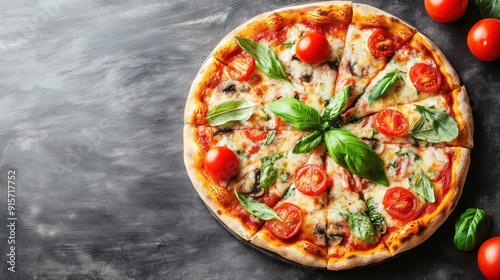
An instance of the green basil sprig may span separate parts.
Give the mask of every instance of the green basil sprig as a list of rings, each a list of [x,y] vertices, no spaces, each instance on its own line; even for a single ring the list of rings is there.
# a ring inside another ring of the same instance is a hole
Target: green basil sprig
[[[455,225],[455,229],[454,242],[456,246],[459,250],[470,251],[477,247],[485,239],[490,227],[490,220],[487,214],[483,210],[476,208],[469,208],[456,220]]]
[[[263,220],[277,219],[282,222],[282,220],[273,209],[269,208],[268,206],[264,204],[259,202],[253,198],[249,196],[244,195],[236,191],[236,188],[234,191],[237,198],[240,203],[247,212]]]
[[[370,91],[368,99],[368,104],[370,105],[384,94],[386,93],[388,89],[394,85],[398,78],[398,72],[399,71],[395,70],[385,74],[383,78],[376,84],[374,88]]]
[[[347,130],[335,128],[325,132],[324,136],[327,149],[330,155],[334,160],[338,164],[352,173],[358,176],[369,180],[376,183],[388,186],[389,182],[386,176],[382,160],[378,156],[366,143]]]
[[[292,151],[292,153],[296,154],[301,153],[306,153],[311,151],[323,142],[323,134],[320,130],[316,130],[302,139],[297,143]]]
[[[275,155],[266,157],[262,159],[261,160],[261,167],[260,182],[259,182],[262,188],[265,189],[269,188],[277,179],[279,174],[279,170],[275,167],[275,162],[283,156],[282,154],[277,154]]]
[[[255,105],[251,102],[247,100],[236,99],[234,100],[228,100],[221,103],[212,108],[208,113],[205,118],[211,126],[219,126],[231,121],[237,121],[242,123],[248,120],[251,116]]]
[[[266,46],[259,43],[255,42],[250,39],[235,36],[236,40],[243,50],[249,54],[255,59],[255,63],[258,68],[268,76],[274,79],[278,80],[289,81],[284,70],[284,68],[281,62],[274,51],[270,48]]]
[[[475,2],[476,4],[479,8],[480,14],[481,14],[483,18],[495,18],[500,19],[500,0],[476,0]]]
[[[428,108],[417,105],[416,110],[422,115],[412,128],[410,132],[411,135],[416,138],[422,140],[432,143],[445,142],[451,141],[457,137],[459,132],[457,122],[446,113],[445,111]]]
[[[416,192],[428,201],[428,202],[433,203],[435,202],[434,188],[433,184],[429,178],[424,174],[422,170],[420,170],[418,179],[416,180],[415,185]]]
[[[273,142],[276,135],[276,130],[274,129],[267,131],[265,142],[264,141],[263,145],[269,145]]]
[[[341,112],[344,108],[347,103],[349,96],[351,92],[351,86],[348,86],[339,92],[334,96],[331,98],[323,113],[322,119],[327,122],[331,122],[337,120],[339,117]]]
[[[321,128],[322,122],[320,114],[313,108],[305,104],[294,98],[282,98],[265,105],[265,107],[279,117],[286,123],[294,128],[302,131],[306,131],[313,130]]]
[[[382,229],[382,224],[384,223],[384,219],[381,213],[376,210],[374,204],[374,202],[370,199],[365,202],[367,207],[367,209],[365,213],[369,218],[373,225],[376,230],[381,231]]]
[[[348,221],[350,231],[357,237],[361,239],[366,242],[373,244],[377,243],[376,242],[376,237],[375,230],[369,218],[366,214],[362,213],[349,213],[349,223]]]

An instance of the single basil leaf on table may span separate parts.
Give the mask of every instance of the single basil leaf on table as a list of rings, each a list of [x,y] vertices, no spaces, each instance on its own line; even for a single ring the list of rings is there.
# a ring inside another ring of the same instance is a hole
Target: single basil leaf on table
[[[422,170],[420,170],[418,179],[416,180],[415,184],[415,188],[417,193],[428,201],[428,202],[433,203],[435,202],[434,188],[433,184],[429,178],[424,174]]]
[[[349,223],[348,221],[350,231],[357,237],[368,243],[375,244],[376,240],[375,230],[369,218],[366,214],[362,213],[348,213],[349,219]]]
[[[476,208],[469,208],[456,220],[455,225],[455,229],[454,242],[456,246],[459,250],[471,251],[483,242],[486,237],[489,230],[490,224],[490,220],[487,214],[483,210]]]
[[[276,135],[276,130],[274,129],[267,131],[265,142],[264,141],[263,145],[269,145],[273,142]]]
[[[294,128],[302,131],[306,131],[320,129],[322,124],[321,117],[317,111],[313,108],[305,104],[294,98],[282,98],[265,105],[266,108],[272,112],[286,123]]]
[[[299,141],[295,146],[292,151],[292,153],[296,154],[301,153],[306,153],[311,151],[315,148],[320,144],[322,143],[323,139],[323,134],[320,130],[316,130]]]
[[[273,209],[269,208],[268,206],[264,204],[259,202],[253,198],[249,196],[240,193],[234,190],[236,196],[239,202],[247,212],[263,220],[278,219],[276,220],[282,221],[282,220]]]
[[[352,173],[362,178],[364,178],[376,183],[388,186],[389,182],[387,178],[382,160],[379,157],[367,144],[350,132],[342,129],[335,128],[328,131],[324,134],[325,144],[330,155],[334,160],[338,164]]]
[[[281,80],[290,82],[287,77],[283,66],[281,62],[274,51],[270,48],[264,45],[246,38],[235,36],[236,40],[243,50],[254,58],[257,67],[268,76],[272,78],[277,80]]]
[[[266,157],[261,160],[261,169],[260,180],[259,182],[262,188],[265,189],[269,188],[273,183],[275,183],[279,175],[279,170],[274,166],[276,161],[276,160],[280,159],[283,155],[281,154],[277,154],[272,156]]]
[[[475,2],[479,9],[480,13],[481,14],[483,18],[493,18],[500,19],[500,0],[476,0]]]
[[[445,111],[428,108],[417,105],[415,110],[422,115],[412,128],[410,132],[411,135],[416,138],[422,140],[432,143],[447,142],[451,141],[457,137],[459,132],[457,122],[446,113]]]
[[[210,125],[215,126],[222,125],[228,122],[233,121],[237,121],[241,123],[245,122],[252,116],[254,107],[255,105],[251,102],[247,100],[235,99],[237,100],[228,100],[221,103],[212,108],[208,113],[205,118],[209,123]]]
[[[348,86],[339,92],[334,96],[331,98],[324,112],[322,117],[324,121],[331,122],[329,121],[334,121],[339,117],[341,112],[344,108],[347,103],[349,96],[351,92],[351,86]]]
[[[386,93],[388,89],[394,85],[398,78],[398,71],[396,70],[386,73],[382,79],[378,82],[377,83],[374,88],[370,91],[368,99],[368,104],[370,105],[384,94]]]

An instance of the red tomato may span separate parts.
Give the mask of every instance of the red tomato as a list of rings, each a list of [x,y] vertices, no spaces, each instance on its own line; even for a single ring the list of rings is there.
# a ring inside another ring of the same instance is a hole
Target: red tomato
[[[283,221],[283,223],[275,219],[268,220],[265,225],[267,229],[280,239],[288,239],[296,235],[300,230],[302,226],[303,222],[303,213],[301,209],[297,206],[293,204],[289,203],[282,203],[274,209],[277,214]]]
[[[263,130],[250,129],[246,129],[244,132],[246,137],[251,140],[253,141],[257,141],[265,139],[267,135],[267,131]]]
[[[468,4],[468,0],[424,0],[425,9],[430,17],[434,20],[443,23],[452,22],[457,20],[462,17],[465,13],[467,9]]]
[[[433,93],[437,92],[440,88],[442,83],[442,77],[440,72],[435,68],[427,64],[423,63],[417,63],[411,68],[409,73],[412,83],[418,91],[426,93]]]
[[[496,236],[487,240],[483,242],[478,251],[478,255],[477,259],[480,270],[484,277],[490,280],[496,280],[500,279],[500,236]]]
[[[253,57],[247,54],[238,54],[230,59],[228,63],[227,67],[224,68],[227,75],[232,79],[239,81],[244,81],[248,79],[250,75],[253,71],[255,67],[255,61]]]
[[[309,164],[303,166],[297,171],[295,180],[295,184],[298,190],[303,193],[310,196],[314,196],[318,195],[322,193],[326,190],[329,181],[328,176],[324,169],[317,165]]]
[[[374,117],[373,125],[376,130],[381,133],[387,136],[392,137],[396,137],[404,135],[407,131],[409,126],[408,122],[405,117],[402,113],[396,110],[390,109],[384,109],[376,114]]]
[[[316,32],[311,32],[313,33],[308,33],[299,38],[296,44],[296,53],[299,59],[304,62],[310,64],[314,64],[319,63],[325,60],[328,56],[330,52],[330,46],[328,41],[325,36],[320,33]]]
[[[500,58],[500,20],[493,18],[487,18],[481,20],[474,25],[470,30],[468,34],[467,41],[468,46],[471,52],[479,59],[485,61],[492,61]]]
[[[390,215],[396,219],[406,222],[411,220],[417,216],[418,212],[418,201],[415,195],[410,191],[402,187],[394,187],[387,190],[383,200],[383,204],[385,209]]]
[[[382,29],[376,29],[369,38],[368,43],[369,48],[373,56],[377,57],[389,57],[394,53],[395,49],[395,40],[394,36],[386,30]]]
[[[204,160],[204,167],[207,172],[213,179],[221,181],[229,180],[233,177],[239,172],[240,164],[238,157],[234,151],[224,146],[219,147],[215,147],[209,150],[206,154]]]

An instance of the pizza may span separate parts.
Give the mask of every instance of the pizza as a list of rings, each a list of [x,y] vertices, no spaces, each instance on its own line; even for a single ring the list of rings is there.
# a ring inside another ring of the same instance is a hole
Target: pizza
[[[343,270],[376,263],[390,258],[423,243],[449,216],[460,198],[470,163],[470,151],[473,147],[473,120],[467,92],[450,63],[436,45],[413,27],[398,18],[371,6],[343,1],[332,1],[283,8],[256,16],[232,31],[222,39],[202,66],[192,84],[187,99],[184,117],[184,160],[188,174],[197,193],[215,216],[232,233],[246,242],[300,265],[333,270]]]

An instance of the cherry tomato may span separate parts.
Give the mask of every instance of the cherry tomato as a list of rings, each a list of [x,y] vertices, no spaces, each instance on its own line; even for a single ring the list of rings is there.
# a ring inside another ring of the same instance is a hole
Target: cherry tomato
[[[316,32],[311,32],[313,33],[308,33],[299,38],[296,44],[296,53],[299,59],[305,63],[312,64],[320,63],[325,60],[328,56],[330,52],[330,46],[328,41],[325,36],[320,33]]]
[[[462,17],[465,13],[467,9],[468,4],[468,0],[424,0],[425,9],[430,17],[434,20],[443,23],[452,22],[457,20]]]
[[[418,91],[426,93],[434,93],[438,91],[441,87],[442,81],[442,77],[440,72],[435,68],[427,64],[423,63],[417,63],[411,68],[409,73],[412,83]]]
[[[400,220],[404,222],[410,221],[418,215],[418,201],[415,195],[410,191],[402,187],[394,187],[387,190],[383,200],[383,204],[386,211],[394,218]]]
[[[274,210],[277,214],[284,222],[279,221],[275,219],[268,220],[265,225],[267,229],[280,239],[288,239],[296,235],[300,230],[302,226],[303,222],[303,213],[301,209],[297,206],[293,204],[285,202],[276,207]]]
[[[204,167],[208,174],[214,179],[219,181],[223,181],[228,180],[235,176],[239,172],[240,164],[238,157],[234,151],[224,146],[216,147],[209,150],[206,154],[204,160]]]
[[[232,79],[239,81],[244,81],[248,79],[250,75],[253,71],[255,67],[255,61],[253,57],[247,54],[238,54],[230,59],[226,67],[224,68],[227,75]]]
[[[384,109],[376,114],[374,117],[373,125],[376,130],[381,133],[387,136],[392,137],[398,137],[404,135],[407,131],[409,126],[408,122],[405,117],[402,113],[396,110],[392,109]]]
[[[368,43],[369,48],[373,56],[377,57],[389,57],[394,53],[395,49],[395,44],[396,40],[394,36],[386,30],[382,29],[376,29],[369,38]]]
[[[485,61],[492,61],[500,58],[500,19],[491,18],[487,18],[481,20],[474,25],[470,30],[468,34],[467,41],[468,46],[471,52],[479,59]]]
[[[327,188],[329,180],[327,174],[323,168],[317,165],[308,164],[303,166],[297,171],[295,181],[296,188],[301,192],[307,195],[311,196],[315,196],[320,194],[324,192]]]
[[[250,129],[246,129],[244,132],[246,137],[251,140],[253,141],[257,141],[265,139],[267,135],[267,131],[263,130]]]
[[[480,271],[486,279],[491,280],[500,280],[500,236],[496,236],[489,239],[483,242],[478,251],[478,255],[477,259]]]

